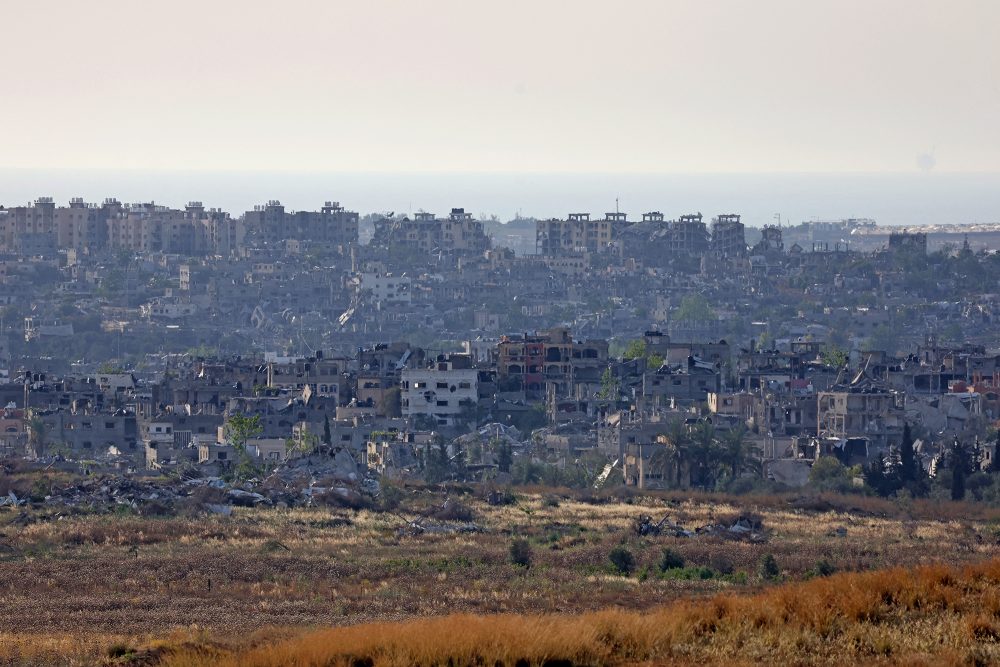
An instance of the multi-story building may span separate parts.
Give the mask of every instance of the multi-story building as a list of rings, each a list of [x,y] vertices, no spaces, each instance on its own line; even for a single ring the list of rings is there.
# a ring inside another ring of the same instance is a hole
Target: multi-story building
[[[745,256],[747,252],[744,225],[741,221],[741,216],[737,214],[721,214],[713,219],[711,227],[711,247],[714,254],[720,258],[739,257]]]
[[[255,206],[253,210],[246,212],[243,217],[247,232],[259,240],[269,244],[275,244],[288,240],[310,241],[340,245],[357,244],[359,215],[355,212],[347,211],[337,202],[327,201],[319,212],[307,211],[287,212],[279,200],[270,200],[266,204]]]
[[[761,240],[755,245],[753,250],[757,254],[784,253],[783,235],[781,227],[774,225],[767,225],[761,229]]]
[[[371,272],[360,273],[358,281],[358,290],[361,295],[369,298],[378,306],[390,304],[409,304],[411,300],[412,279],[408,276],[401,276]]]
[[[464,355],[442,355],[428,368],[402,370],[401,393],[402,412],[405,417],[432,416],[441,426],[451,426],[467,410],[476,406],[479,398],[478,391],[479,371],[472,367],[472,359]]]
[[[590,372],[608,365],[608,342],[603,340],[574,341],[566,328],[555,328],[535,335],[503,336],[498,344],[497,365],[498,379],[502,388],[523,391],[531,395],[539,395],[546,390],[546,383],[554,383],[557,395],[567,395],[576,375]]]
[[[39,197],[33,204],[19,207],[11,207],[7,211],[2,241],[4,248],[9,251],[15,249],[19,239],[27,235],[54,235],[56,207],[52,197]]]
[[[607,248],[614,238],[614,232],[626,223],[626,213],[608,213],[604,220],[590,220],[590,213],[570,213],[565,220],[553,219],[536,221],[536,242],[537,250],[541,255],[554,256],[587,252],[600,252]]]
[[[108,231],[107,222],[109,218],[119,214],[120,204],[115,200],[106,200],[103,206],[85,203],[82,198],[75,198],[70,201],[69,207],[58,207],[55,212],[56,245],[60,248],[94,252],[104,248],[107,243]]]
[[[876,452],[886,452],[890,446],[899,444],[905,419],[904,394],[891,389],[886,384],[868,377],[863,371],[846,385],[836,386],[825,392],[819,392],[817,400],[817,433],[819,438],[836,438],[845,448],[850,444],[857,447],[865,447],[864,455],[866,459]]]
[[[668,222],[664,237],[667,244],[667,248],[673,255],[702,255],[709,249],[709,237],[706,224],[702,220],[702,213],[681,215],[676,221]]]
[[[379,246],[394,248],[407,248],[426,253],[442,251],[448,252],[481,253],[489,249],[491,245],[489,237],[485,234],[483,223],[461,208],[453,208],[447,218],[438,218],[431,212],[417,212],[413,219],[406,217],[400,219],[387,218],[377,222],[372,244]]]

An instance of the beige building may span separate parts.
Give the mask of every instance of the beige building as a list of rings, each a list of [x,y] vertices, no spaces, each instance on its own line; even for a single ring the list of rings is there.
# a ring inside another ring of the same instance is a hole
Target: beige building
[[[567,254],[578,254],[584,252],[599,252],[605,250],[613,239],[613,232],[616,225],[625,223],[625,214],[609,213],[604,220],[591,220],[589,213],[572,213],[564,220],[554,219],[538,221],[536,225],[536,247],[538,253],[547,256],[555,256]]]

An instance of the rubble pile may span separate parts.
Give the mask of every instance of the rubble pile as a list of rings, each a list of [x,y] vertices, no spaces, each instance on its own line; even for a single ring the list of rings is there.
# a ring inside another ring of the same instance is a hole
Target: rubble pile
[[[81,477],[64,486],[52,486],[43,496],[37,493],[19,495],[13,491],[0,498],[0,507],[19,508],[70,508],[98,512],[111,512],[125,507],[141,514],[173,514],[179,511],[200,511],[229,516],[234,507],[289,507],[325,503],[354,507],[367,506],[369,497],[378,493],[378,482],[362,478],[354,458],[345,449],[332,452],[321,451],[282,463],[262,480],[231,481],[218,477],[200,477],[189,479],[181,477],[146,477],[108,474]]]
[[[658,522],[654,523],[652,517],[648,515],[640,515],[633,523],[633,527],[637,535],[642,536],[657,536],[663,534],[678,537],[692,537],[694,533],[675,523],[669,523],[667,515]]]
[[[729,525],[719,524],[709,524],[697,528],[693,531],[687,529],[677,523],[670,522],[668,515],[656,523],[650,515],[641,515],[633,520],[633,531],[640,536],[658,536],[663,535],[686,538],[699,536],[743,540],[754,543],[762,543],[768,540],[761,521],[753,517],[742,515],[738,517]]]

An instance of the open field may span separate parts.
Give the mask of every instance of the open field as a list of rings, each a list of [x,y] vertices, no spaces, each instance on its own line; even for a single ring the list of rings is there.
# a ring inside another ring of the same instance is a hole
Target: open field
[[[896,504],[860,498],[794,500],[786,497],[744,498],[667,496],[618,499],[521,494],[512,505],[489,506],[478,491],[461,497],[454,489],[444,513],[442,492],[409,491],[395,511],[332,509],[265,510],[237,509],[233,515],[154,518],[109,515],[47,516],[44,510],[28,510],[29,522],[15,510],[0,513],[0,664],[87,664],[159,642],[174,646],[192,642],[236,649],[295,636],[310,629],[454,614],[539,614],[596,612],[615,607],[617,614],[654,609],[673,601],[735,593],[753,594],[774,583],[811,578],[825,566],[843,572],[935,563],[972,564],[1000,556],[1000,522],[992,510],[951,503],[938,507]],[[689,529],[709,524],[729,525],[740,514],[762,519],[764,540],[754,542],[717,534],[638,536],[632,522],[640,514],[669,518]],[[631,577],[616,573],[608,554],[622,544],[635,556]],[[510,563],[510,543],[520,537],[530,544],[531,567]],[[665,547],[682,556],[686,566],[661,572],[659,565]],[[761,577],[760,562],[771,553],[779,570],[775,578]],[[441,516],[421,519],[428,531],[414,535],[406,521],[435,513]],[[472,521],[480,532],[456,532]],[[924,518],[932,513],[956,518],[937,520]],[[573,622],[588,623],[603,616],[586,616]]]
[[[680,602],[644,612],[614,610],[576,615],[518,616],[485,616],[461,615],[393,624],[372,624],[320,631],[233,653],[210,645],[189,646],[158,654],[166,667],[238,666],[273,667],[316,665],[591,665],[680,664],[827,664],[986,665],[1000,661],[1000,561],[960,569],[934,566],[867,573],[850,573],[777,587],[749,597],[722,593],[709,600]]]

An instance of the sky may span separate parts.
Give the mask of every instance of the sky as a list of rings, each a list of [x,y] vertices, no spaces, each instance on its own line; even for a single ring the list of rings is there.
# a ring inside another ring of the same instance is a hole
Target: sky
[[[174,0],[163,2],[108,0],[0,0],[0,169],[126,169],[384,172],[749,173],[798,172],[1000,172],[1000,3],[995,0],[712,0],[596,1],[340,0]]]

